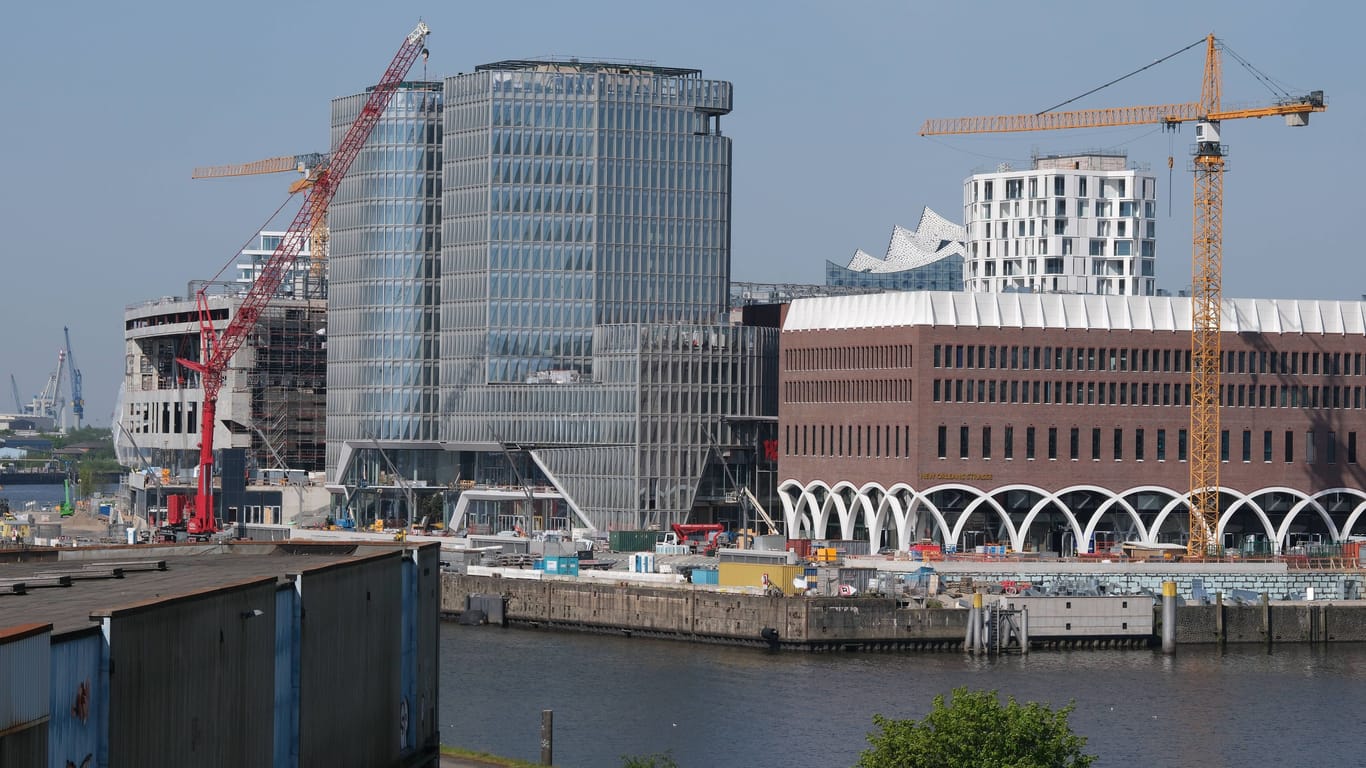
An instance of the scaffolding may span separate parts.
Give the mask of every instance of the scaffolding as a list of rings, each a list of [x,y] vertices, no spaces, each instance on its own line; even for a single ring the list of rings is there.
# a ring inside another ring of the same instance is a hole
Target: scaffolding
[[[251,417],[260,435],[252,440],[252,455],[258,467],[268,467],[283,460],[286,468],[321,472],[325,465],[326,355],[323,333],[327,306],[321,299],[277,304],[267,309],[247,343],[252,352],[245,381],[250,393]]]

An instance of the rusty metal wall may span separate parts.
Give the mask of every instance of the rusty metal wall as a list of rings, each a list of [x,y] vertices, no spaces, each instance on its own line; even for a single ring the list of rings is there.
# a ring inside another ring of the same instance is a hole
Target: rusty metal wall
[[[0,636],[0,765],[42,766],[46,764],[47,744],[47,726],[50,698],[48,674],[50,659],[50,624],[30,624],[6,629]]]
[[[47,765],[51,768],[65,768],[69,765],[97,765],[102,745],[107,753],[107,742],[101,744],[106,735],[108,680],[101,670],[108,667],[101,663],[106,646],[98,626],[87,631],[67,633],[52,638],[50,678],[51,683],[51,703]]]
[[[299,765],[336,765],[379,766],[396,764],[401,754],[401,686],[402,550],[306,571],[300,577],[301,607]]]
[[[269,726],[273,709],[276,597],[273,577],[108,612],[109,666],[109,768],[175,768],[192,765],[206,768],[271,764],[274,729]]]

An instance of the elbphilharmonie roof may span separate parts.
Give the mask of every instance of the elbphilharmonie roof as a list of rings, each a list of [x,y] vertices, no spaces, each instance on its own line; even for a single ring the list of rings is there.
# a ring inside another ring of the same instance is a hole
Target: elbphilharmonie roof
[[[911,230],[898,226],[894,228],[885,256],[881,260],[860,249],[856,251],[847,266],[851,271],[880,273],[897,272],[917,268],[955,254],[963,255],[964,228],[947,220],[927,207],[922,210],[921,218],[916,230]]]
[[[913,326],[957,326],[1003,328],[1122,330],[1189,332],[1191,328],[1191,301],[1188,297],[1057,294],[936,292],[916,291],[798,299],[792,302],[784,323],[784,332],[797,331]],[[1277,333],[1366,335],[1366,301],[1271,299],[1224,299],[1222,309],[1221,330],[1234,333]]]

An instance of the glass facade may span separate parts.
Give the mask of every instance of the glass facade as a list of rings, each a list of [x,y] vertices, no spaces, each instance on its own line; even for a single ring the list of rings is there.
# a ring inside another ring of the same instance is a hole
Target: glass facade
[[[412,82],[401,85],[341,184],[328,212],[331,246],[329,255],[327,425],[329,470],[335,469],[344,442],[435,440],[438,431],[437,362],[439,358],[440,196],[441,84],[433,82]],[[333,101],[331,137],[334,148],[364,105],[366,94],[356,94]],[[398,462],[407,465],[411,459],[400,452]]]
[[[443,440],[456,444],[494,441],[532,445],[537,464],[595,525],[636,524],[643,518],[680,521],[689,515],[710,443],[697,428],[665,451],[650,441],[662,431],[643,413],[660,372],[640,368],[642,324],[692,324],[701,338],[736,332],[718,325],[728,307],[731,144],[719,131],[719,118],[731,110],[731,84],[702,78],[697,70],[608,65],[590,62],[500,62],[446,80],[444,147],[442,339]]]
[[[522,382],[542,370],[573,370],[591,378],[593,326],[629,322],[716,322],[726,308],[729,273],[730,142],[719,133],[719,116],[730,111],[730,84],[702,79],[696,70],[607,68],[589,63],[504,62],[446,80],[443,310],[444,380],[458,384]]]
[[[921,266],[897,271],[877,272],[852,269],[827,260],[825,272],[825,284],[829,286],[904,291],[962,291],[964,286],[963,275],[964,260],[962,254],[951,254],[931,263]]]
[[[562,519],[603,528],[679,522],[717,500],[710,483],[722,454],[753,463],[776,415],[776,328],[728,326],[731,148],[719,121],[731,108],[731,85],[689,69],[587,62],[510,61],[447,78],[438,94],[429,83],[412,84],[407,111],[385,113],[393,128],[368,143],[334,203],[331,353],[337,389],[329,378],[329,434],[334,481],[357,486],[394,473],[414,484],[445,489],[447,513],[469,492],[469,519],[498,528]],[[551,504],[487,498],[506,486],[553,487],[564,499]],[[361,102],[338,100],[333,123],[344,128]]]

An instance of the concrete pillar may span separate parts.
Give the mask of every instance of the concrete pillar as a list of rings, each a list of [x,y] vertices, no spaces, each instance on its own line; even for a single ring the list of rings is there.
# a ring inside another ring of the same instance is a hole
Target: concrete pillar
[[[1174,581],[1164,581],[1162,585],[1162,651],[1167,654],[1173,654],[1176,650],[1176,630],[1177,586]]]
[[[1020,634],[1021,650],[1022,654],[1029,654],[1029,622],[1027,606],[1021,608],[1020,617]]]
[[[969,612],[967,634],[965,640],[965,649],[969,652],[976,652],[980,644],[980,637],[982,626],[981,616],[983,603],[981,593],[974,593],[972,597],[972,606]]]

